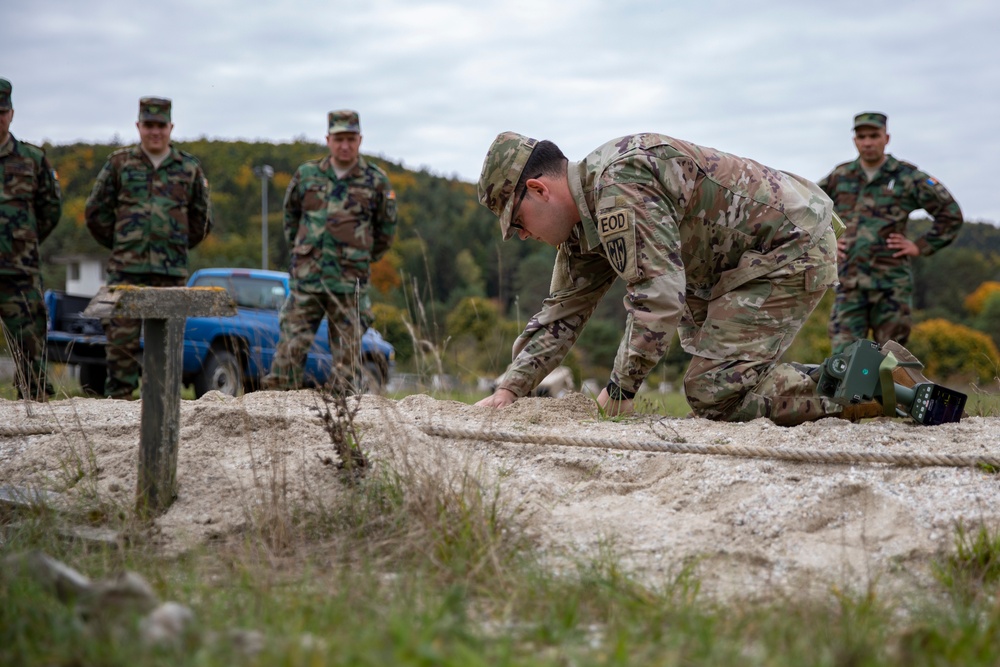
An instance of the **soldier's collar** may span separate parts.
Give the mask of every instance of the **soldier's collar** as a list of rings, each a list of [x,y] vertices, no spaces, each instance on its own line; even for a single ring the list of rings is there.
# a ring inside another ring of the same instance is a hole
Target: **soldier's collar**
[[[354,165],[344,174],[345,176],[357,173],[362,173],[366,170],[368,166],[363,156],[359,154],[358,158]],[[336,169],[333,160],[332,156],[328,154],[323,159],[321,165],[326,172],[331,173],[336,173]]]
[[[169,149],[161,164],[165,163],[172,159],[180,160],[180,154],[179,149],[175,146],[173,142],[169,142]],[[140,159],[144,157],[150,159],[140,143],[136,143],[128,148],[132,156]]]
[[[886,154],[885,159],[878,168],[877,171],[889,173],[898,169],[899,165],[899,161],[890,154]],[[865,168],[859,155],[853,163],[853,169],[858,172],[864,172]]]
[[[588,251],[601,245],[595,220],[583,184],[583,176],[586,172],[586,165],[582,162],[569,162],[567,166],[567,175],[568,187],[577,207],[584,235],[581,245],[587,245],[583,250]]]

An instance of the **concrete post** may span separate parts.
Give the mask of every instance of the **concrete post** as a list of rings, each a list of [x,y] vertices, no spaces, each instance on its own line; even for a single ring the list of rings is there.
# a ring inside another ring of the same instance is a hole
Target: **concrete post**
[[[140,450],[139,454],[136,509],[142,516],[150,516],[166,511],[176,496],[176,476],[180,426],[180,399],[183,353],[183,334],[185,318],[191,316],[231,316],[236,314],[236,306],[228,292],[222,287],[198,288],[169,288],[117,286],[102,288],[83,312],[83,316],[104,319],[112,317],[143,319],[144,342],[141,399]]]

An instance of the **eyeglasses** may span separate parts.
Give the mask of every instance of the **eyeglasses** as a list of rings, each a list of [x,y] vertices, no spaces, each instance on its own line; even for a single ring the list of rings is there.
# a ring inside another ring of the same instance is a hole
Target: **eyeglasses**
[[[528,187],[526,185],[522,190],[515,203],[511,217],[511,221],[508,226],[516,231],[525,231],[524,227],[516,222],[515,222],[518,216],[520,206],[522,203],[528,191]],[[538,175],[524,181],[540,178],[543,174],[538,174]]]

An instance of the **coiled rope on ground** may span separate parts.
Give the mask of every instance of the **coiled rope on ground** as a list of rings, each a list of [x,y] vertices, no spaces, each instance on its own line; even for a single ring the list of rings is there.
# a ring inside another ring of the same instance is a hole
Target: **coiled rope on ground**
[[[460,440],[497,441],[521,444],[552,445],[666,453],[716,455],[745,458],[770,459],[814,463],[840,464],[879,463],[910,466],[924,466],[969,467],[990,466],[1000,469],[1000,457],[975,455],[893,453],[889,452],[858,452],[733,445],[698,444],[667,442],[633,442],[591,437],[567,436],[552,434],[528,434],[430,426],[419,427],[423,432],[430,436]]]

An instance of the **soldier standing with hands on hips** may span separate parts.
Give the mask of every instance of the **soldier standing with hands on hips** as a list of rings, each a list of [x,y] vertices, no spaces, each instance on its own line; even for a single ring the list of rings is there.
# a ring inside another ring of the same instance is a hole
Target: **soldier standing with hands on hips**
[[[290,293],[280,313],[280,338],[271,369],[264,381],[264,388],[284,390],[302,388],[307,354],[322,319],[327,318],[331,352],[335,358],[332,379],[333,391],[347,393],[358,390],[357,379],[362,372],[361,337],[372,321],[368,291],[371,263],[381,258],[389,248],[396,231],[396,207],[395,196],[386,173],[360,155],[361,131],[358,112],[351,110],[339,110],[328,113],[327,156],[300,165],[286,189],[284,204],[284,235],[290,249]]]
[[[171,145],[171,100],[157,97],[140,98],[137,126],[140,144],[111,154],[99,174],[87,202],[85,214],[87,227],[97,242],[111,250],[108,266],[108,284],[157,287],[183,287],[188,276],[188,250],[197,246],[209,233],[212,225],[208,183],[198,158]],[[141,319],[112,318],[104,323],[107,340],[106,355],[108,367],[106,394],[110,398],[130,399],[139,382]]]
[[[16,366],[15,383],[19,397],[43,401],[54,393],[46,377],[45,349],[47,330],[47,318],[40,275],[39,245],[49,236],[58,223],[61,213],[61,196],[57,176],[41,148],[16,139],[9,130],[15,112],[12,105],[12,85],[7,79],[0,79],[0,166],[3,178],[0,188],[0,321]]]
[[[911,258],[930,255],[950,244],[956,237],[964,220],[960,207],[944,185],[912,164],[898,160],[885,152],[889,139],[886,115],[878,112],[863,112],[854,117],[854,142],[859,154],[857,159],[839,165],[818,184],[834,201],[835,209],[846,224],[846,233],[838,240],[839,283],[829,325],[829,333],[834,354],[839,353],[854,341],[870,337],[881,346],[892,340],[904,345],[910,335],[913,285]],[[914,241],[905,236],[910,213],[923,208],[933,219],[933,225],[924,236]]]

